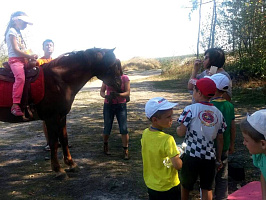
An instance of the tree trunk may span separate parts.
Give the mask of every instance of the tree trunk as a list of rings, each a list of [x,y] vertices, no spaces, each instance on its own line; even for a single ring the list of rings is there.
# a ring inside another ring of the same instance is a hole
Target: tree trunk
[[[215,36],[215,30],[217,18],[216,7],[216,0],[213,0],[213,18],[212,33],[212,38],[211,42],[212,40],[211,47],[212,48],[214,48]]]
[[[201,10],[202,0],[200,0],[199,15],[199,21],[198,32],[197,47],[197,58],[199,58],[199,43],[200,37],[201,23]]]

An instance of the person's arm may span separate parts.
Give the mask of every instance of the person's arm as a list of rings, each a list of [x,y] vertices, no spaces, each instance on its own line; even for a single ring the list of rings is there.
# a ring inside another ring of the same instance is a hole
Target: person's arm
[[[234,153],[234,149],[236,134],[236,127],[235,120],[232,120],[231,125],[230,135],[230,139],[229,154],[230,154]]]
[[[261,182],[262,196],[263,200],[266,200],[266,182],[264,177],[262,173],[261,174],[260,180]]]
[[[195,60],[194,67],[190,78],[188,82],[188,90],[193,90],[193,85],[194,84],[190,83],[190,79],[196,78],[197,75],[201,67],[201,65],[202,61],[200,59],[196,59],[198,60]]]
[[[218,133],[216,138],[217,142],[217,151],[216,160],[221,164],[216,167],[218,167],[218,171],[222,166],[222,163],[221,158],[223,147],[223,133]]]
[[[126,81],[128,82],[125,82],[125,91],[121,93],[117,93],[117,95],[122,97],[126,97],[130,95],[130,81]]]
[[[174,168],[177,170],[180,170],[182,167],[182,161],[179,157],[179,155],[177,155],[173,157],[172,156],[171,161],[172,163]]]
[[[102,98],[106,98],[105,92],[106,90],[106,86],[103,82],[100,90],[100,95]]]
[[[183,137],[185,136],[187,129],[187,128],[182,122],[181,125],[177,127],[176,131],[178,136]]]
[[[22,57],[30,59],[35,60],[39,57],[35,54],[30,55],[25,53],[19,49],[16,39],[17,38],[13,35],[9,35],[9,38],[11,42],[12,47],[15,53]]]

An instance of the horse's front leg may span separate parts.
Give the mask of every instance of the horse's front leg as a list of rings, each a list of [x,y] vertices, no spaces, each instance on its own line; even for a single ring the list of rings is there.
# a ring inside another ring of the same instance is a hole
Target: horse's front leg
[[[69,166],[69,171],[70,171],[74,172],[77,168],[77,166],[72,159],[69,149],[68,144],[68,138],[66,126],[66,116],[62,118],[61,122],[62,128],[62,132],[60,132],[59,136],[59,140],[61,144],[64,158],[64,163]]]
[[[60,119],[52,117],[46,120],[45,121],[46,125],[48,134],[48,138],[49,144],[51,151],[50,150],[51,156],[51,164],[52,170],[56,172],[56,178],[60,179],[64,179],[67,178],[67,174],[66,173],[61,167],[58,160],[58,136],[61,131],[62,133],[62,127],[60,124]]]

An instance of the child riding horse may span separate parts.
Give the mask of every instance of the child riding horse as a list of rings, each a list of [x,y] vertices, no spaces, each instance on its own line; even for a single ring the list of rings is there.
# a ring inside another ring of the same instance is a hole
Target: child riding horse
[[[40,119],[45,121],[47,126],[49,141],[49,145],[51,149],[51,165],[53,170],[57,173],[57,177],[65,178],[67,176],[64,170],[62,170],[58,161],[57,153],[59,140],[62,146],[65,165],[66,164],[69,166],[70,170],[74,170],[77,166],[72,159],[68,146],[68,139],[66,127],[66,116],[70,110],[75,97],[79,91],[91,78],[95,76],[100,79],[108,85],[116,88],[120,88],[121,81],[115,74],[115,66],[116,58],[112,50],[95,48],[82,51],[67,53],[55,59],[49,63],[41,66],[44,77],[44,98],[34,106]],[[23,121],[22,117],[15,117],[10,114],[10,108],[0,107],[0,121],[11,122],[21,122]]]

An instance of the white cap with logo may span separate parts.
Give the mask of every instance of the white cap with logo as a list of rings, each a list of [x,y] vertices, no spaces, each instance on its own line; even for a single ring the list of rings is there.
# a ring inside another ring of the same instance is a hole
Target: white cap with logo
[[[262,110],[257,111],[251,115],[249,115],[247,116],[247,120],[252,127],[260,133],[264,135],[265,141],[266,139],[266,109],[262,109]]]
[[[157,111],[162,110],[167,110],[172,108],[179,104],[177,103],[172,103],[166,100],[165,98],[161,97],[156,97],[151,99],[146,103],[145,108],[145,113],[147,117],[148,118],[150,119]]]
[[[221,73],[216,73],[218,74],[215,74],[211,76],[205,76],[211,79],[215,82],[216,86],[216,88],[222,91],[227,91],[230,85],[230,81],[228,77],[225,75]]]

